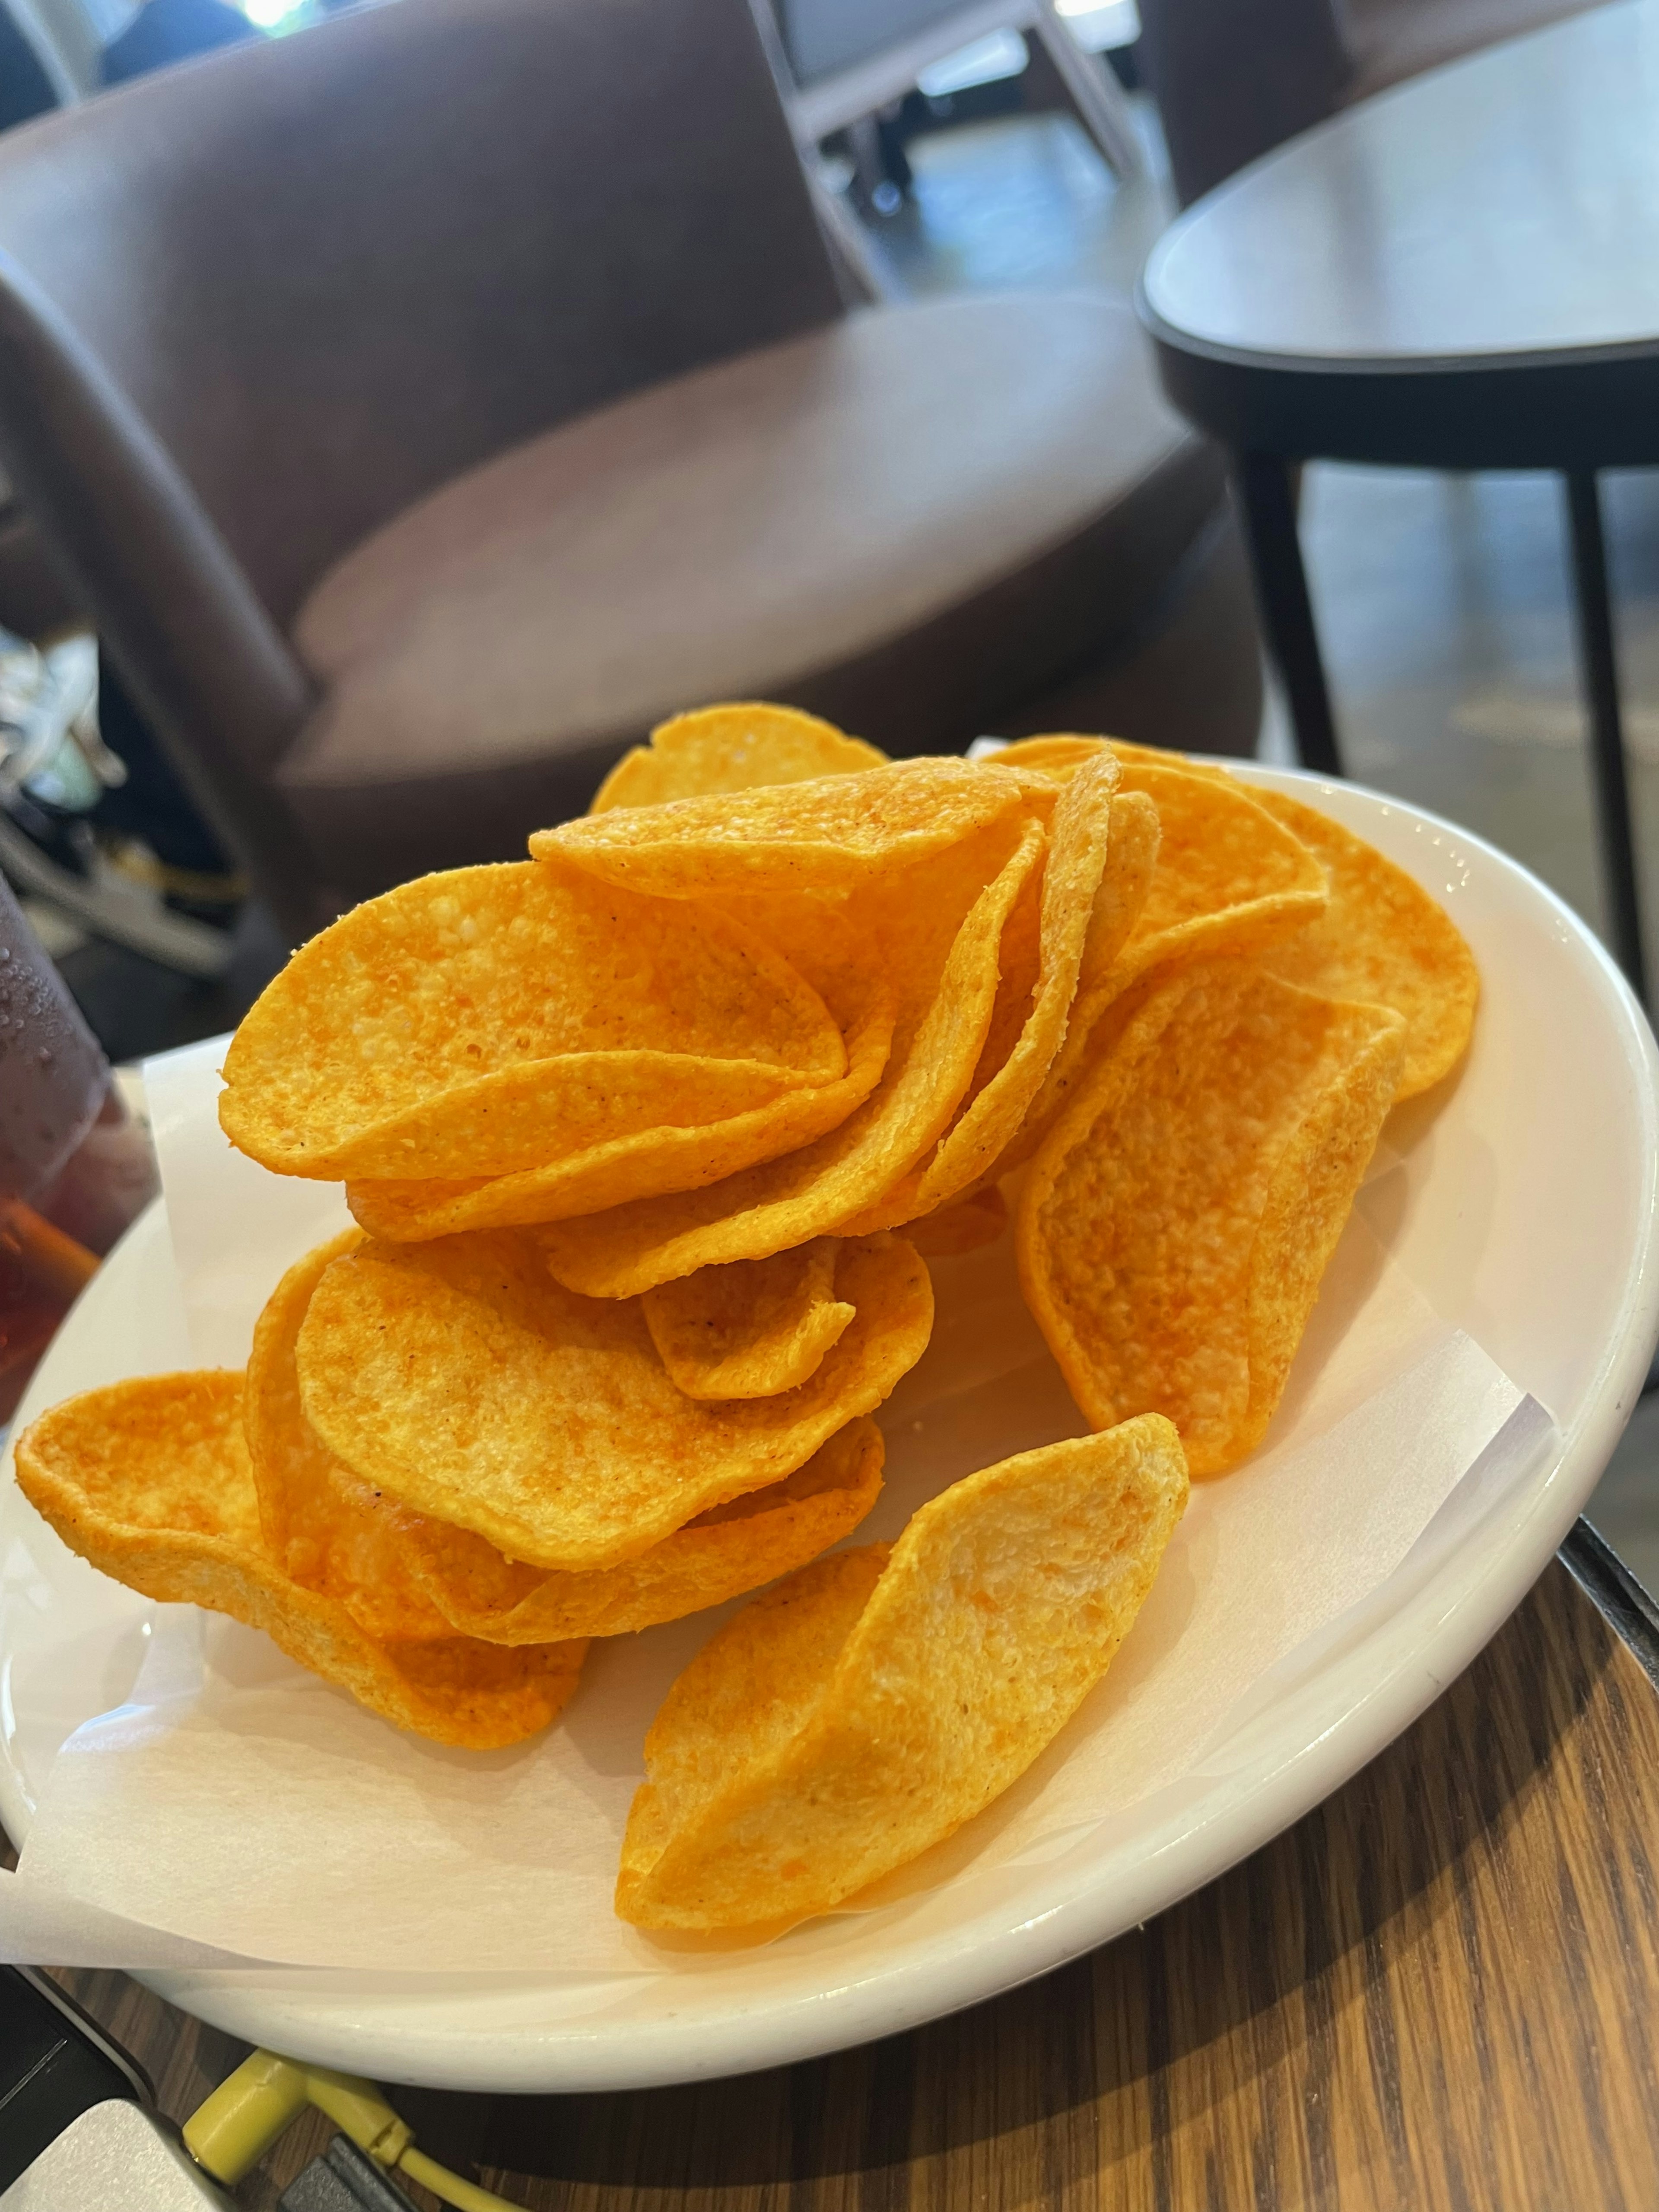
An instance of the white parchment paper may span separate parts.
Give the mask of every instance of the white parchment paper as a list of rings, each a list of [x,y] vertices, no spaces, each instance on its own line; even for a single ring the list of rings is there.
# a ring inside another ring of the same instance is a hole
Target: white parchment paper
[[[284,1659],[266,1639],[221,1618],[161,1607],[142,1670],[125,1704],[81,1727],[52,1768],[16,1876],[0,1878],[0,1950],[7,1956],[138,1966],[225,1964],[231,1958],[373,1972],[714,1972],[718,1957],[659,1946],[615,1919],[611,1891],[646,1727],[672,1680],[731,1608],[596,1645],[563,1723],[530,1745],[492,1754],[453,1751],[401,1735]],[[1218,1754],[1263,1678],[1368,1597],[1396,1570],[1466,1475],[1495,1492],[1531,1469],[1549,1422],[1469,1337],[1444,1325],[1389,1257],[1366,1217],[1386,1220],[1387,1164],[1361,1194],[1266,1446],[1243,1469],[1196,1489],[1149,1601],[1106,1680],[1022,1783],[956,1837],[854,1905],[901,1917],[948,1887],[967,1899],[1022,1864],[1055,1856]],[[981,1252],[933,1265],[939,1313],[930,1351],[884,1410],[888,1488],[854,1542],[896,1534],[918,1504],[965,1473],[1084,1425],[1018,1295],[1007,1237]],[[148,1071],[175,1251],[198,1356],[204,1364],[240,1364],[258,1309],[283,1267],[344,1220],[337,1189],[274,1177],[229,1152],[212,1113],[222,1045],[173,1055]],[[853,1913],[781,1939],[831,1948],[861,1923]]]

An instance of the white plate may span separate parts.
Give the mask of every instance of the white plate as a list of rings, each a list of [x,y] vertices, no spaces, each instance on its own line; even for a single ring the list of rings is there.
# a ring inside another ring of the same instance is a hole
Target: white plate
[[[1486,991],[1470,1061],[1443,1108],[1411,1142],[1393,1251],[1433,1302],[1554,1414],[1558,1430],[1547,1455],[1498,1510],[1473,1501],[1307,1664],[1277,1681],[1229,1773],[1197,1779],[1176,1809],[1124,1817],[1091,1860],[1027,1867],[1001,1903],[921,1938],[886,1932],[816,1959],[784,1944],[731,1960],[709,1975],[380,1978],[282,1972],[148,1974],[159,1993],[236,2034],[386,2080],[519,2092],[638,2086],[766,2067],[893,2033],[994,1994],[1100,1944],[1209,1881],[1285,1828],[1372,1758],[1425,1707],[1495,1632],[1540,1573],[1595,1486],[1639,1392],[1659,1324],[1655,1205],[1659,1191],[1659,1060],[1646,1023],[1611,961],[1576,916],[1524,870],[1463,831],[1352,786],[1252,767],[1250,779],[1303,793],[1381,847],[1449,907],[1476,951]],[[71,1559],[10,1487],[0,1504],[0,1815],[20,1839],[51,1753],[69,1729],[126,1694],[147,1607]],[[35,1378],[20,1419],[92,1383],[190,1363],[179,1316],[154,1293],[166,1230],[155,1213],[140,1223],[88,1290]]]

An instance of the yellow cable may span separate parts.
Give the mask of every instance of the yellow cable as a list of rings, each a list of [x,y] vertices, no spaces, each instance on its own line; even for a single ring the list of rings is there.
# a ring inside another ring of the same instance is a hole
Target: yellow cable
[[[258,2050],[205,2100],[183,2126],[184,2139],[192,2156],[207,2172],[228,2186],[240,2181],[307,2106],[313,2105],[382,2166],[400,2167],[407,2175],[460,2212],[518,2212],[506,2201],[454,2174],[413,2147],[411,2130],[370,2082],[330,2069],[307,2066]]]
[[[191,2156],[215,2179],[230,2186],[240,2181],[307,2106],[311,2095],[305,2070],[269,2052],[258,2050],[205,2100],[185,2124],[182,2135]]]
[[[412,2129],[397,2115],[370,2082],[324,2068],[305,2066],[301,2069],[306,2077],[308,2100],[378,2163],[389,2167],[394,2165],[412,2141]]]
[[[460,2212],[522,2212],[504,2199],[457,2176],[411,2146],[405,2148],[398,2161],[398,2169]]]

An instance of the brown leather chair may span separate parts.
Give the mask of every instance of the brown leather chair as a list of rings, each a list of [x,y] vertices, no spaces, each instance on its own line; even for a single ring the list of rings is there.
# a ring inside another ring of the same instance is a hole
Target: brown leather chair
[[[1218,456],[1166,410],[1128,309],[1098,295],[970,297],[848,313],[744,0],[401,0],[149,79],[0,141],[0,460],[52,539],[106,641],[208,811],[246,857],[290,931],[420,870],[520,854],[527,830],[581,810],[610,761],[665,713],[717,696],[771,696],[812,707],[898,753],[958,747],[980,732],[1078,725],[1223,750],[1249,750],[1259,710],[1256,643]]]
[[[1160,107],[1177,195],[1184,206],[1255,158],[1346,106],[1436,65],[1596,5],[1603,0],[1139,0],[1141,61]]]

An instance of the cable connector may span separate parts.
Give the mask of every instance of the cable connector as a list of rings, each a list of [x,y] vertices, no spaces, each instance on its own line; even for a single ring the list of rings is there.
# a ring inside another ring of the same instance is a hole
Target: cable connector
[[[216,2179],[234,2187],[310,2105],[309,2086],[304,2070],[272,2053],[258,2050],[221,2084],[185,2124],[182,2135],[192,2158]]]
[[[392,2108],[372,2083],[331,2069],[310,2066],[258,2050],[216,2089],[184,2125],[184,2141],[191,2155],[206,2172],[227,2185],[235,2185],[309,2106],[319,2109],[380,2168],[400,2170],[463,2212],[514,2212],[504,2200],[454,2174],[414,2148],[412,2130]]]

